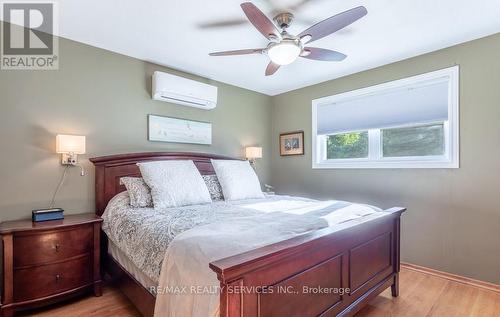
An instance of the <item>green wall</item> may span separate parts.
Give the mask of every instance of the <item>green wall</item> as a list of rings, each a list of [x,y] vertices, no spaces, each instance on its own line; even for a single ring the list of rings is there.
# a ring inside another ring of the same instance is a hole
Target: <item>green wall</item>
[[[393,206],[404,206],[409,208],[402,221],[402,260],[440,270],[493,282],[500,283],[500,60],[500,34],[492,36],[356,74],[283,94],[273,98],[272,125],[272,145],[271,179],[278,192],[367,203],[386,208]],[[310,100],[460,64],[460,169],[353,169],[349,170],[331,169],[311,169],[311,101]],[[305,130],[305,157],[280,157],[278,149],[278,134],[284,131]]]
[[[0,71],[0,149],[1,153],[0,176],[0,221],[30,217],[32,209],[47,206],[63,170],[59,156],[55,152],[55,135],[59,133],[87,135],[87,154],[78,157],[88,172],[87,176],[81,177],[78,168],[71,168],[57,200],[57,206],[63,207],[67,213],[93,212],[94,208],[94,179],[93,166],[87,157],[145,151],[188,151],[214,153],[242,157],[244,145],[258,145],[263,147],[264,158],[257,161],[257,169],[263,182],[268,182],[270,171],[270,136],[271,100],[268,96],[228,85],[184,74],[181,75],[219,86],[219,101],[216,109],[208,111],[151,100],[151,74],[157,70],[179,74],[173,70],[65,39],[60,39],[60,65],[57,71]],[[147,137],[147,114],[155,114],[211,122],[213,126],[213,142],[211,146],[148,142]]]

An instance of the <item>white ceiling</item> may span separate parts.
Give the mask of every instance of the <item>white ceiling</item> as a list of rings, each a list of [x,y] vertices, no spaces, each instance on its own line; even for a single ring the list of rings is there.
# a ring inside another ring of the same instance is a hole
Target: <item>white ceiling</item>
[[[320,40],[311,45],[341,51],[349,56],[344,62],[322,62],[300,59],[293,64],[282,68],[273,77],[265,77],[264,73],[269,58],[264,55],[254,55],[234,57],[208,57],[210,51],[266,47],[267,40],[249,23],[240,26],[214,29],[201,29],[198,24],[245,17],[239,5],[243,1],[229,0],[204,1],[200,0],[65,0],[59,2],[60,35],[70,39],[209,78],[271,95],[277,94],[361,71],[500,32],[500,0],[341,0],[313,0],[294,14],[299,18],[316,22],[353,7],[363,5],[368,9],[368,15],[339,33]],[[266,14],[270,11],[269,0],[254,0],[255,4]],[[289,29],[290,33],[298,33],[311,25],[297,23]],[[277,6],[293,5],[301,0],[272,0]]]

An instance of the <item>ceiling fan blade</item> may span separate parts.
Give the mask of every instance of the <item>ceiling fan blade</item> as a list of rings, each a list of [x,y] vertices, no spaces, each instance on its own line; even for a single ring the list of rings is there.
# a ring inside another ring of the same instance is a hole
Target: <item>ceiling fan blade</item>
[[[266,69],[265,75],[268,76],[270,76],[276,73],[276,72],[280,67],[281,66],[272,62],[270,62]]]
[[[198,24],[198,28],[206,29],[211,28],[216,28],[229,27],[242,25],[247,23],[249,22],[245,19],[227,19],[229,20],[214,22],[206,22]]]
[[[305,47],[303,52],[300,56],[307,59],[323,61],[340,61],[344,60],[347,56],[346,55],[336,51],[326,49],[310,47]]]
[[[249,20],[257,29],[261,33],[268,39],[271,37],[275,37],[280,38],[280,33],[277,29],[273,22],[267,18],[267,16],[251,2],[246,2],[241,4],[242,9]]]
[[[215,52],[208,54],[211,56],[227,56],[238,55],[257,54],[262,54],[264,50],[265,49],[245,49],[241,50],[235,50],[229,51]]]
[[[359,6],[331,17],[316,24],[304,31],[298,35],[300,38],[307,37],[311,37],[307,42],[309,43],[318,40],[335,32],[351,24],[367,14],[367,10],[364,6]]]

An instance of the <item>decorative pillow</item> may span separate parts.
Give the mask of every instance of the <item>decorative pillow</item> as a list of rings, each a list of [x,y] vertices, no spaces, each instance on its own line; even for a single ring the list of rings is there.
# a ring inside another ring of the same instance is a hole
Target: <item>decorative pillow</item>
[[[153,201],[154,207],[158,209],[165,208],[207,203],[211,202],[210,194],[200,173],[192,161],[179,161],[165,161],[138,163],[138,165],[145,183],[151,188],[151,193]]]
[[[224,198],[221,186],[216,175],[202,175],[203,178],[210,194],[212,201],[219,201],[224,200]]]
[[[135,208],[144,207],[152,207],[153,205],[150,188],[147,185],[142,178],[136,177],[124,177],[119,179],[126,188],[130,198],[130,205]]]
[[[259,198],[264,198],[258,177],[248,161],[226,160],[212,160],[212,164],[222,189],[225,200],[235,200]]]

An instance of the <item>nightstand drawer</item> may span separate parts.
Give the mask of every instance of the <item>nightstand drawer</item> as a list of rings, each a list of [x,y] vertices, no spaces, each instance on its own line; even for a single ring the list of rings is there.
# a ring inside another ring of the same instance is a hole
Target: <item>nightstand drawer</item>
[[[92,249],[93,237],[93,227],[89,225],[85,225],[69,230],[65,230],[38,232],[33,234],[21,235],[14,235],[13,243],[14,247],[14,268],[51,262],[65,259],[86,253]]]
[[[92,282],[92,272],[91,257],[89,253],[88,255],[68,261],[64,262],[23,269],[14,270],[14,283],[16,286],[14,289],[14,301],[23,301],[48,296],[89,284]]]

